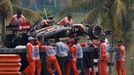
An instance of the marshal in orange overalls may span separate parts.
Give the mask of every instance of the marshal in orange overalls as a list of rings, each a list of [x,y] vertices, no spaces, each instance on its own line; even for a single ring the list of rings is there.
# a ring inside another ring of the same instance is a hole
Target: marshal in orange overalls
[[[54,74],[54,73],[51,67],[51,64],[55,64],[54,65],[58,73],[58,75],[62,75],[61,70],[56,57],[55,54],[56,56],[56,51],[54,49],[51,45],[48,45],[44,47],[45,52],[46,51],[47,65],[47,69],[50,75]]]
[[[41,60],[39,59],[35,61],[37,70],[37,75],[41,75]],[[39,50],[43,49],[42,48],[41,42],[39,40],[36,42],[39,47]]]
[[[119,41],[118,43],[118,47],[116,53],[115,54],[116,66],[117,74],[120,75],[126,75],[125,62],[125,48],[123,44],[122,45],[122,41]]]
[[[98,65],[99,71],[99,75],[108,75],[108,69],[107,65],[108,59],[108,55],[106,51],[106,44],[103,40],[103,42],[101,42],[100,47],[99,58]]]
[[[41,63],[37,61],[40,60],[39,50],[39,46],[38,45],[34,45],[34,40],[30,40],[30,41],[27,45],[27,59],[29,64],[24,71],[25,74],[28,75],[35,75],[36,69],[38,71],[38,70],[36,67],[39,65],[41,65]],[[38,75],[41,73],[38,72],[38,74]],[[38,64],[37,65],[37,63],[38,63]]]
[[[70,47],[69,54],[68,55],[69,59],[66,69],[66,75],[70,75],[70,73],[71,67],[73,69],[74,73],[74,75],[79,75],[79,72],[76,66],[77,59],[76,46],[74,44],[75,40],[74,42],[74,39],[70,39],[68,42],[69,49]]]
[[[22,25],[22,23],[26,22],[26,18],[23,16],[21,11],[17,11],[17,15],[16,13],[11,19],[10,25]]]

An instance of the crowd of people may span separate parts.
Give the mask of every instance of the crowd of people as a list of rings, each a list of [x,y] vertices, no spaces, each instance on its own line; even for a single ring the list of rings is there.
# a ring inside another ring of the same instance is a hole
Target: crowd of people
[[[55,72],[53,70],[51,65],[52,65],[53,63],[54,67],[58,73],[58,75],[70,75],[70,72],[74,71],[73,72],[74,75],[96,75],[96,71],[94,63],[94,60],[97,56],[98,58],[98,71],[99,75],[108,75],[108,67],[107,65],[109,58],[108,54],[106,49],[107,49],[106,43],[105,41],[105,37],[97,38],[90,40],[93,42],[89,42],[84,44],[80,44],[78,40],[80,39],[78,38],[70,38],[66,41],[68,42],[63,42],[57,39],[54,44],[48,39],[44,41],[45,43],[44,45],[41,43],[42,41],[43,43],[41,35],[40,37],[39,35],[37,41],[35,38],[31,37],[28,38],[29,41],[27,45],[27,59],[29,64],[25,70],[24,71],[25,74],[28,75],[35,75],[36,71],[37,71],[37,75],[40,75],[41,73],[41,61],[39,51],[42,50],[46,53],[46,60],[44,59],[47,63],[46,64],[47,71],[50,75],[54,75]],[[116,62],[116,67],[118,75],[126,75],[125,64],[125,48],[122,41],[120,40],[116,43],[118,43],[116,50],[115,56]],[[84,54],[83,52],[83,48],[81,47],[89,47],[92,49],[89,54],[86,54],[86,59],[83,58]]]
[[[34,37],[30,37],[28,38],[29,42],[27,44],[27,59],[29,64],[24,71],[25,75],[35,75],[36,71],[37,71],[37,75],[41,75],[41,62],[40,55],[39,51],[42,50],[46,53],[46,60],[44,61],[47,61],[46,65],[47,70],[50,75],[54,75],[54,72],[51,66],[51,64],[54,64],[54,66],[59,75],[70,75],[71,68],[73,71],[74,75],[96,75],[96,71],[94,63],[94,60],[97,56],[98,60],[98,71],[99,75],[108,75],[108,68],[107,64],[109,59],[108,51],[108,47],[106,43],[106,38],[107,37],[103,36],[99,38],[90,39],[90,42],[88,39],[88,42],[84,44],[80,44],[78,40],[80,39],[76,37],[72,38],[69,38],[67,42],[63,42],[58,39],[55,40],[55,46],[53,46],[49,39],[45,39],[45,41],[41,40],[44,38],[41,36],[37,36],[37,41]],[[118,75],[126,75],[125,64],[125,46],[124,46],[122,41],[120,40],[116,42],[118,43],[115,53],[116,67]],[[25,17],[23,16],[21,11],[20,10],[17,14],[12,17],[10,25],[20,25],[24,22],[26,21]],[[70,15],[69,15],[57,23],[60,25],[67,26],[73,24],[72,16]],[[53,17],[49,17],[48,19],[44,19],[39,22],[39,23],[43,23],[45,26],[50,25],[54,22]],[[90,53],[88,54],[83,54],[83,48],[81,47],[93,47],[90,49],[92,49]],[[84,57],[84,55],[86,55],[85,59],[83,59]],[[42,42],[45,42],[45,44],[42,44]]]

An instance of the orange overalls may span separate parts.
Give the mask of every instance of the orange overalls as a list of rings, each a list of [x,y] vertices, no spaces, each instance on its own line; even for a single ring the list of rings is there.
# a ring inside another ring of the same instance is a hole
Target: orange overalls
[[[73,46],[71,47],[69,53],[70,51],[69,56],[70,58],[71,56],[71,58],[68,63],[66,69],[66,75],[70,75],[70,73],[71,67],[74,71],[74,75],[79,75],[79,72],[76,66],[77,58],[76,52],[76,48],[77,47]]]
[[[38,39],[37,42],[36,42],[39,47],[40,50],[42,47],[41,43]]]
[[[35,61],[37,70],[37,75],[41,75],[41,60],[39,59]],[[39,47],[39,51],[42,47],[41,42],[39,41],[36,42]]]
[[[46,55],[47,61],[47,69],[49,73],[49,74],[53,75],[51,74],[55,74],[54,73],[51,67],[51,64],[55,64],[54,65],[59,75],[62,75],[60,68],[60,67],[57,60],[55,54],[56,56],[56,52],[52,46],[45,46],[44,49],[46,52],[47,57]]]
[[[118,75],[126,75],[125,62],[125,48],[122,44],[120,47],[119,45],[119,49],[116,54],[116,68]]]
[[[68,25],[72,25],[73,24],[73,20],[71,18],[69,21],[68,17],[63,18],[59,23],[58,21],[58,25],[62,25],[63,26]]]
[[[108,55],[106,51],[106,45],[104,41],[102,44],[101,42],[99,55],[98,67],[99,71],[99,75],[108,75],[108,69],[107,65],[108,59]]]
[[[39,49],[38,45],[34,46],[30,43],[28,43],[27,46],[27,53],[28,51],[27,59],[29,64],[25,70],[24,71],[25,74],[28,75],[35,75],[36,69],[36,61],[39,60],[40,60]],[[38,73],[38,75],[39,75],[39,74]]]
[[[23,22],[26,22],[26,20],[24,16],[22,14],[20,18],[17,18],[17,15],[14,15],[11,19],[11,23],[10,21],[11,25],[22,25]]]

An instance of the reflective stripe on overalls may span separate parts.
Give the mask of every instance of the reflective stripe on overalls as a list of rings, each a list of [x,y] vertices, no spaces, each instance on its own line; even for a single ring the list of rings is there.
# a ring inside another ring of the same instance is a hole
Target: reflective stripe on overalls
[[[99,59],[102,59],[102,55],[103,57],[102,53],[101,46],[105,46],[106,48],[104,52],[105,54],[106,52],[105,56],[108,56],[106,43],[102,43],[104,44],[101,44],[99,54]]]
[[[31,45],[32,49],[32,56],[33,60],[35,60],[40,59],[39,48],[39,46],[38,45],[34,46],[32,44],[28,43],[27,45]],[[27,56],[28,56],[28,55],[27,54]]]
[[[121,61],[122,57],[121,53],[120,48],[116,48],[115,59],[117,61]]]
[[[35,64],[35,60],[33,58],[33,45],[30,43],[28,43],[27,46],[27,56],[28,64],[29,64],[24,71],[25,75],[35,75],[35,67],[36,69]]]
[[[121,47],[116,48],[115,56],[115,60],[118,61],[125,61],[125,47],[123,46],[119,46]]]
[[[18,25],[22,25],[22,24],[24,21],[24,16],[22,14],[21,16],[18,20],[17,15],[14,15],[13,18],[15,20],[15,24]]]
[[[69,51],[69,47],[64,43],[63,42],[60,42],[56,43],[57,48],[56,51],[57,49],[57,54],[59,57],[63,57],[68,55],[67,52]]]
[[[83,58],[83,52],[82,48],[80,44],[77,44],[76,46],[77,58]]]
[[[46,52],[47,56],[55,56],[56,54],[56,52],[52,46],[46,46]]]
[[[75,58],[77,58],[76,51],[76,45],[73,45],[70,49],[69,54],[70,52],[69,56],[70,55],[69,59],[70,58],[67,65],[66,70],[66,75],[70,75],[70,73],[71,67],[73,69],[74,73],[74,75],[79,75],[79,72],[76,66],[77,59]]]
[[[59,65],[57,59],[55,55],[56,55],[56,53],[53,47],[54,46],[45,46],[46,48],[46,53],[47,57],[46,55],[47,61],[47,69],[49,74],[52,75],[53,73],[53,71],[51,67],[51,64],[55,64],[54,65],[59,75],[62,75]]]

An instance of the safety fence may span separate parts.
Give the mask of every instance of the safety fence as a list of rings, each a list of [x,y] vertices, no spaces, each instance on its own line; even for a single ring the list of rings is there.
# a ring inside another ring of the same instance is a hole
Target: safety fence
[[[9,55],[10,57],[10,54],[15,54],[20,56],[20,59],[17,57],[18,59],[15,58],[16,62],[20,62],[18,61],[21,59],[20,63],[21,61],[21,65],[20,64],[14,64],[16,63],[12,64],[8,64],[11,66],[14,65],[14,68],[18,67],[20,67],[21,66],[20,71],[21,72],[25,71],[24,70],[28,65],[28,63],[26,58],[27,52],[26,54],[26,49],[20,49],[6,48],[0,48],[0,54],[6,54],[8,56]],[[46,56],[45,52],[41,51],[40,52],[41,61],[42,63],[41,62],[42,68],[41,75],[48,75],[46,67]],[[86,48],[87,47],[83,48],[84,52],[84,61],[86,56],[85,53],[87,54],[88,52],[92,52],[93,49],[88,47]],[[110,63],[109,61],[108,66],[113,66],[114,64],[115,63]],[[98,65],[97,61],[93,63],[95,64],[93,65],[97,66]],[[18,74],[20,73],[16,74],[14,75],[20,75]],[[57,73],[54,74],[59,75]],[[70,74],[73,75],[73,74],[74,73]],[[16,69],[18,70],[19,68]],[[9,59],[8,57],[7,59]],[[1,62],[1,58],[0,60]],[[59,58],[58,60],[60,60]],[[11,57],[12,59],[12,56]]]

